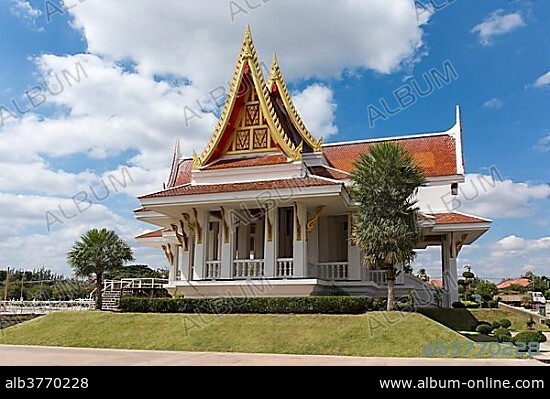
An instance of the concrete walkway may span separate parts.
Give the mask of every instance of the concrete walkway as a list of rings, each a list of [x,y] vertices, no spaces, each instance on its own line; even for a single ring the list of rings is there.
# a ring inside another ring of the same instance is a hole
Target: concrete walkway
[[[173,366],[544,366],[536,360],[508,360],[504,359],[472,360],[430,359],[367,358],[316,356],[298,356],[222,353],[198,353],[114,350],[64,348],[41,347],[8,346],[0,345],[0,366]]]

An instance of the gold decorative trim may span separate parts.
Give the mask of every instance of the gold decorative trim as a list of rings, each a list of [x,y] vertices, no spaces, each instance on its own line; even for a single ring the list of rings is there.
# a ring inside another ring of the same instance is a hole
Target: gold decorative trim
[[[234,109],[238,95],[238,91],[243,79],[245,67],[248,66],[253,79],[254,88],[259,95],[259,102],[263,113],[266,119],[272,135],[272,139],[276,142],[286,155],[294,161],[302,160],[302,156],[289,137],[285,133],[277,116],[269,94],[269,89],[264,80],[252,36],[250,27],[248,25],[229,92],[217,126],[213,135],[200,157],[195,157],[194,168],[196,170],[208,164],[215,151],[219,145],[223,134],[227,129],[230,117]]]
[[[202,230],[198,224],[198,223],[192,221],[192,219],[190,215],[186,213],[183,213],[182,215],[185,221],[185,222],[191,231],[192,235],[196,238],[197,242],[197,244],[202,244]],[[196,218],[197,222],[199,221]]]
[[[186,242],[187,236],[186,238],[184,227],[180,221],[181,225],[182,233],[179,232],[179,227],[175,224],[171,224],[171,227],[173,231],[176,235],[176,237],[179,243],[179,246],[183,248],[186,253],[187,251],[187,240]]]
[[[203,230],[198,217],[198,212],[196,208],[193,208],[194,215],[195,219],[196,227],[198,236],[197,238],[197,242],[198,244],[202,244],[203,242]]]
[[[350,243],[352,247],[356,247],[357,246],[356,225],[356,219],[354,214],[350,212],[349,217],[348,225],[349,233],[348,231]]]
[[[230,243],[230,239],[229,226],[227,222],[227,213],[224,207],[220,207],[221,209],[222,218],[223,224],[224,244],[228,244]]]
[[[316,208],[314,216],[308,221],[306,229],[307,238],[308,240],[311,233],[312,233],[319,220],[321,216],[322,211],[326,208],[325,207],[324,205]]]
[[[274,54],[268,86],[271,91],[274,83],[277,87],[281,96],[283,103],[288,111],[293,124],[297,129],[304,141],[317,153],[322,152],[323,139],[317,140],[312,136],[299,114],[293,102],[290,94],[283,74],[278,61],[276,53]]]
[[[299,208],[297,203],[294,203],[294,209],[296,225],[296,240],[299,242],[303,241],[302,240],[302,227],[299,216],[298,212]]]
[[[165,256],[168,261],[170,266],[174,266],[175,264],[175,257],[172,251],[172,248],[170,244],[166,244],[168,245],[162,245],[162,248],[164,252]]]

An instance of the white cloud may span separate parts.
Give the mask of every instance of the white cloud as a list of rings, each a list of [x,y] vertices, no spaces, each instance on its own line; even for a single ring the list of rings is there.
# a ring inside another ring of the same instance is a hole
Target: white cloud
[[[539,142],[536,147],[536,150],[544,152],[550,152],[550,134],[548,134],[548,135],[542,138]]]
[[[42,15],[42,11],[36,8],[34,8],[28,0],[14,0],[10,9],[11,14],[17,18],[23,21],[27,26],[36,31],[43,31],[44,29],[38,26],[36,22],[38,18]]]
[[[544,184],[535,184],[526,182],[518,183],[511,180],[499,180],[499,177],[473,174],[467,176],[465,184],[461,185],[461,190],[459,198],[449,205],[449,210],[459,211],[491,218],[520,218],[532,215],[537,211],[537,201],[543,201],[550,198],[550,185]]]
[[[337,105],[334,100],[332,90],[325,86],[319,84],[315,84],[308,87],[301,92],[294,95],[293,99],[298,110],[304,122],[312,134],[318,137],[326,138],[338,133],[338,129],[334,122],[336,115]]]
[[[479,40],[483,46],[488,46],[492,44],[492,39],[495,37],[504,35],[526,25],[520,13],[513,13],[507,14],[504,10],[500,9],[491,14],[481,23],[475,26],[470,32],[479,34]]]
[[[92,227],[111,227],[128,240],[146,228],[135,220],[117,215],[103,203],[96,204],[90,210],[47,233],[45,213],[63,206],[74,209],[73,195],[100,186],[102,180],[126,164],[135,182],[121,192],[132,197],[159,189],[167,178],[171,152],[176,138],[181,138],[183,154],[188,155],[195,149],[200,151],[213,131],[216,121],[209,92],[230,80],[246,23],[252,25],[261,59],[270,61],[272,52],[277,51],[288,80],[306,77],[338,77],[345,73],[371,69],[380,73],[391,73],[424,54],[422,25],[427,22],[432,14],[424,13],[421,23],[417,21],[414,3],[409,0],[372,0],[368,2],[353,0],[330,6],[320,0],[267,2],[260,9],[238,17],[232,24],[229,4],[226,0],[186,1],[167,0],[160,5],[146,0],[95,0],[82,2],[67,10],[73,17],[72,26],[80,30],[88,46],[86,54],[66,55],[43,54],[36,58],[38,74],[53,82],[66,70],[73,71],[79,62],[87,73],[79,84],[64,85],[64,90],[56,95],[47,94],[48,104],[0,127],[0,204],[11,211],[0,215],[0,231],[6,233],[0,243],[0,260],[15,266],[49,266],[66,273],[65,254],[77,237]],[[330,88],[314,84],[296,95],[300,111],[313,134],[328,136],[337,132],[334,120],[336,106]],[[45,16],[26,1],[17,1],[12,11],[34,23]],[[160,251],[136,248],[138,261],[163,264]],[[78,157],[69,171],[58,166],[59,157]],[[87,162],[103,160],[111,168],[87,169]],[[157,77],[172,74],[184,83],[172,84]],[[121,61],[133,61],[136,70],[130,72],[119,66]],[[194,111],[194,118],[186,120],[186,109]],[[29,101],[22,95],[14,95],[27,106]],[[287,28],[281,30],[281,20]]]
[[[89,51],[114,59],[129,58],[137,62],[139,71],[146,75],[169,73],[188,78],[196,86],[207,90],[226,82],[230,77],[246,23],[252,25],[260,56],[268,65],[275,50],[279,53],[285,72],[290,79],[311,76],[339,76],[346,70],[364,68],[386,73],[396,70],[405,62],[414,57],[422,44],[423,31],[417,19],[414,2],[407,0],[379,0],[361,1],[355,0],[330,4],[320,0],[279,0],[266,3],[253,12],[243,1],[238,3],[248,11],[236,17],[235,23],[231,23],[230,3],[225,0],[209,0],[207,7],[203,0],[165,0],[161,6],[148,0],[96,0],[83,3],[69,11],[75,18],[74,25],[83,30],[88,41]]]
[[[546,73],[539,77],[533,85],[533,87],[537,88],[541,88],[550,85],[550,71]]]
[[[484,108],[491,109],[501,109],[503,106],[504,105],[502,100],[498,98],[494,98],[490,100],[489,100],[484,103]]]

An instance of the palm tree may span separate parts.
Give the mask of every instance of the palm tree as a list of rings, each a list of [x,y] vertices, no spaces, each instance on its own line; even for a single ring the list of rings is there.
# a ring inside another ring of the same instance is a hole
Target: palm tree
[[[77,276],[88,277],[95,275],[96,279],[96,289],[97,294],[96,305],[97,310],[102,310],[102,297],[103,281],[105,272],[112,271],[123,266],[125,262],[134,260],[132,250],[114,231],[93,229],[81,237],[80,241],[76,242],[71,250],[67,255],[68,262],[74,270]]]
[[[354,197],[360,206],[356,216],[355,239],[363,252],[365,264],[376,270],[383,270],[387,272],[388,290],[388,311],[395,311],[395,282],[398,272],[396,265],[409,265],[415,257],[414,249],[422,237],[419,221],[419,210],[414,196],[426,181],[423,171],[404,147],[395,143],[380,143],[370,148],[355,165],[355,172],[351,175],[354,186]]]

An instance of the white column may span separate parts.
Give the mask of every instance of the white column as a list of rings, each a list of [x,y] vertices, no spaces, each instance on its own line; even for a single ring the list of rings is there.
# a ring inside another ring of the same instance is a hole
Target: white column
[[[312,278],[318,278],[318,273],[317,269],[320,262],[319,243],[320,224],[321,220],[319,220],[314,227],[308,238],[307,243],[307,263],[306,265],[307,277]]]
[[[266,214],[265,227],[265,247],[264,251],[265,273],[266,278],[275,278],[277,273],[277,248],[278,232],[279,228],[278,225],[279,219],[278,214],[279,210],[275,206],[274,209],[269,209]]]
[[[306,234],[307,216],[307,209],[305,205],[298,203],[295,208],[294,239],[294,278],[303,278],[307,277],[307,270],[308,266],[307,261],[307,239]]]
[[[195,243],[195,262],[194,266],[195,276],[195,280],[202,280],[206,277],[204,274],[207,256],[207,244],[208,230],[209,216],[210,212],[203,210],[198,210],[197,215],[197,220],[195,221],[197,225]]]
[[[359,247],[353,239],[352,241],[353,235],[354,223],[353,216],[349,214],[348,219],[348,279],[351,280],[362,280],[365,275],[362,269],[362,263],[360,257],[361,252]]]
[[[222,239],[221,262],[222,273],[221,278],[224,279],[231,279],[233,276],[233,265],[235,249],[235,238],[236,232],[235,228],[231,209],[226,209],[225,222],[228,225],[227,232],[223,222],[221,226],[222,234]],[[226,233],[228,234],[226,237]]]
[[[189,276],[190,265],[190,261],[189,256],[190,256],[189,249],[185,252],[184,248],[180,247],[180,264],[179,264],[181,275],[181,281],[189,281],[192,277],[193,276]],[[192,245],[191,240],[187,240],[189,241],[188,245]]]
[[[443,278],[445,293],[443,300],[443,307],[450,308],[452,307],[452,303],[458,301],[459,298],[458,293],[458,277],[456,253],[453,249],[454,243],[452,234],[447,234],[442,240],[442,256]]]
[[[174,259],[174,260],[172,265],[170,265],[169,272],[169,284],[174,284],[177,280],[177,272],[179,265],[179,246],[175,245],[176,244],[171,244],[171,249],[173,253]]]

